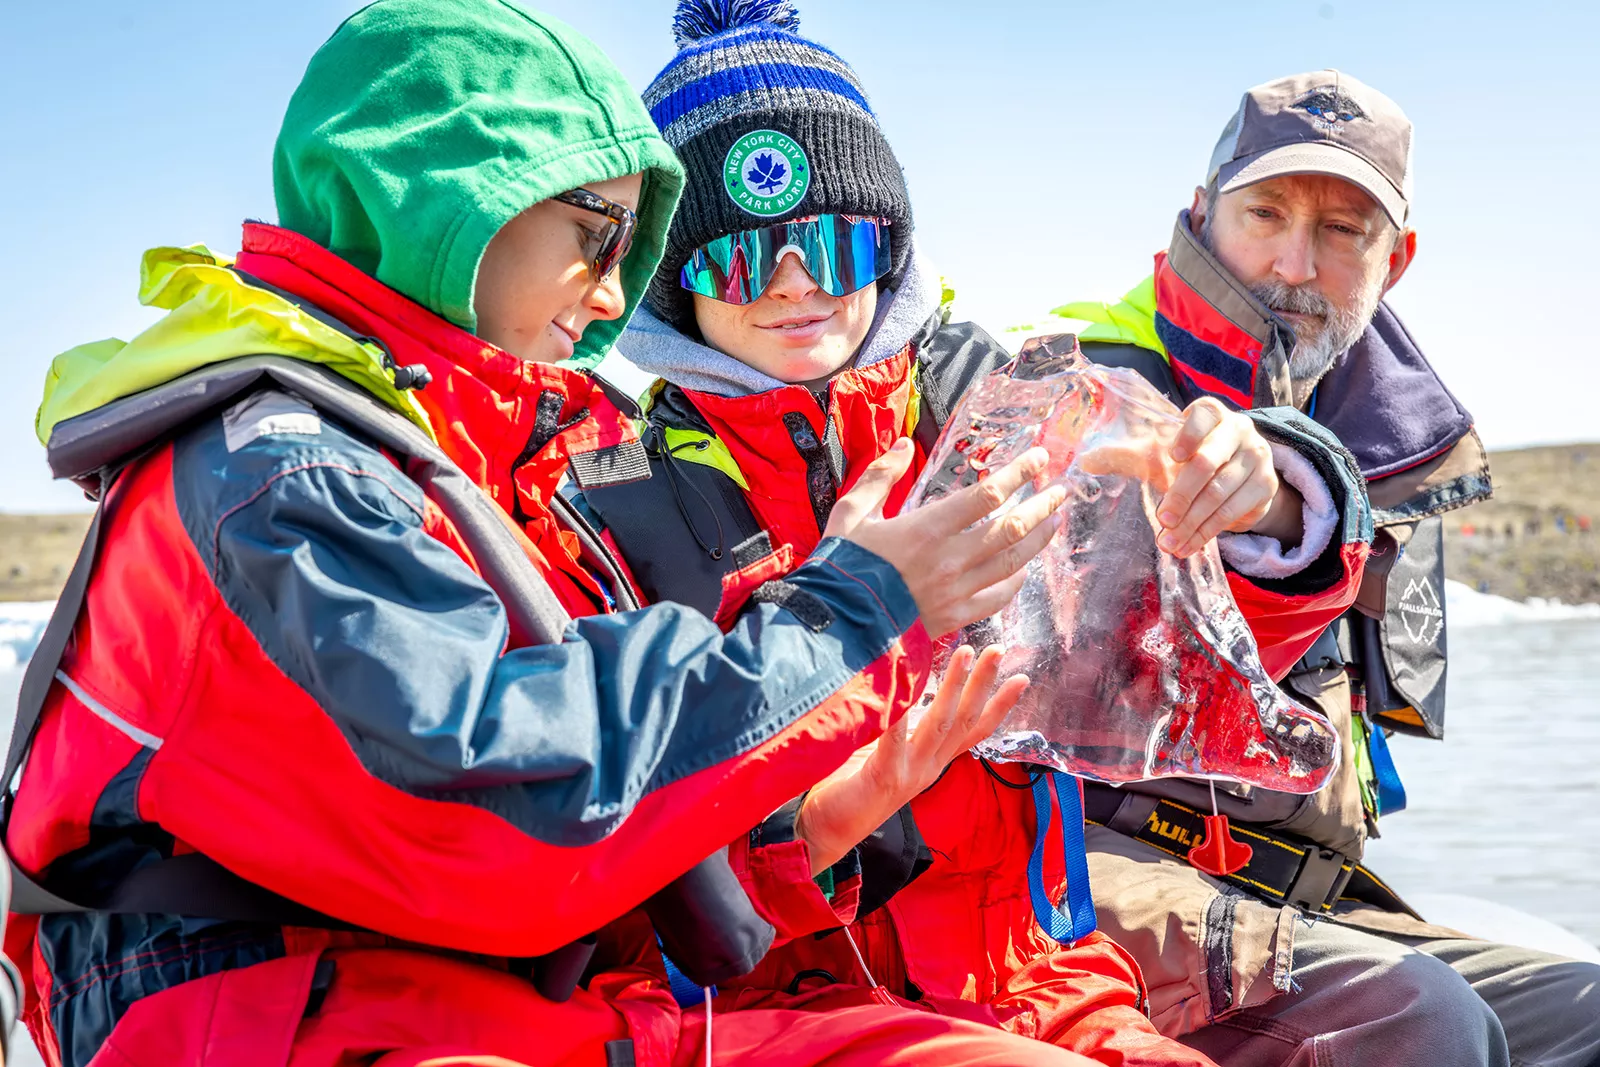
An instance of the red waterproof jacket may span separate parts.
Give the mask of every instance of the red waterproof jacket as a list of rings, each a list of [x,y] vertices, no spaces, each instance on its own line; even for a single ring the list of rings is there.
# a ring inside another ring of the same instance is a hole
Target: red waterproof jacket
[[[283,345],[316,362],[316,321],[381,345],[397,365],[426,367],[433,380],[417,395],[446,454],[508,512],[517,515],[520,543],[574,621],[560,644],[535,645],[515,631],[461,536],[403,462],[288,392],[235,397],[163,439],[127,442],[128,464],[105,497],[103,547],[23,774],[6,842],[22,869],[67,896],[92,896],[140,865],[197,850],[240,876],[356,929],[282,928],[153,914],[54,914],[13,922],[8,950],[29,972],[28,1026],[52,1064],[194,1062],[282,1063],[299,1027],[298,1062],[330,1063],[362,1044],[352,1004],[426,1040],[500,1026],[537,1001],[552,1058],[632,1036],[639,1063],[667,1062],[677,1014],[666,994],[602,975],[560,1011],[531,995],[506,958],[542,955],[615,921],[703,858],[735,839],[738,864],[749,828],[837,765],[909,704],[925,681],[930,651],[908,591],[888,563],[844,541],[823,542],[789,580],[825,618],[758,604],[725,634],[696,612],[669,604],[621,616],[548,506],[560,476],[635,438],[632,424],[591,377],[522,362],[453,327],[294,233],[250,223],[234,265],[192,254],[179,269],[191,289],[164,329],[201,317],[217,328],[189,339],[216,347],[270,319]]]
[[[889,514],[899,507],[924,463],[930,418],[942,418],[962,383],[1006,358],[993,341],[967,323],[931,328],[894,356],[838,374],[820,394],[797,384],[734,397],[667,386],[657,393],[647,432],[656,476],[650,482],[586,491],[582,502],[617,545],[645,596],[691,603],[728,620],[743,598],[780,599],[783,570],[815,546],[833,501],[901,435],[919,440],[917,460],[889,501]],[[909,885],[874,885],[869,871],[859,895],[890,900],[850,926],[873,978],[899,997],[948,1014],[982,1018],[1111,1064],[1209,1061],[1158,1036],[1143,1014],[1142,982],[1131,956],[1097,932],[1068,947],[1053,940],[1038,923],[1026,872],[1036,844],[1034,795],[1021,767],[994,768],[963,755],[910,808],[933,862],[924,870],[909,862],[896,871]],[[1355,595],[1367,546],[1362,536],[1365,503],[1357,483],[1330,477],[1330,488],[1346,518],[1312,578],[1258,584],[1230,573],[1234,596],[1257,632],[1264,663],[1280,676]],[[717,1009],[796,1006],[867,981],[846,939],[837,933],[817,936],[833,925],[825,909],[785,911],[771,887],[746,880],[756,905],[792,940],[773,950],[753,974],[721,988]],[[1283,422],[1284,412],[1252,413],[1264,434],[1315,458],[1330,472],[1340,463],[1327,442]],[[1052,902],[1064,894],[1060,844],[1044,849],[1044,880]],[[798,883],[781,901],[806,897]],[[809,876],[807,865],[792,871],[797,883]],[[943,413],[922,398],[944,397]]]

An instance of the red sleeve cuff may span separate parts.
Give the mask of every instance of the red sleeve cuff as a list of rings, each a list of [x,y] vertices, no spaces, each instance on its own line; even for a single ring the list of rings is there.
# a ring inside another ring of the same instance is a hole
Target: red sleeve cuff
[[[758,914],[775,928],[779,938],[785,940],[847,925],[854,920],[860,900],[861,880],[859,861],[853,852],[831,868],[832,894],[825,893],[814,877],[807,843],[793,836],[793,822],[800,803],[796,800],[782,809],[729,849],[729,861]]]

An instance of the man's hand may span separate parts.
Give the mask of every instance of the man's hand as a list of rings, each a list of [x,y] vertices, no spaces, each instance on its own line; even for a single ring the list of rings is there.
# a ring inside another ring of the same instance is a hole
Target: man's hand
[[[953,759],[992,733],[1021,696],[1029,681],[1023,674],[1006,679],[991,697],[1003,652],[993,646],[976,658],[968,645],[955,651],[934,701],[912,730],[909,724],[913,715],[902,716],[880,739],[857,751],[845,765],[808,792],[796,820],[796,836],[807,842],[814,875],[831,866],[934,782]]]
[[[936,638],[993,614],[1010,601],[1024,581],[1023,567],[1046,546],[1060,524],[1056,513],[1065,499],[1065,490],[1059,485],[1037,494],[993,521],[979,523],[1044,468],[1048,456],[1042,448],[1031,449],[982,481],[908,514],[885,520],[882,507],[891,490],[908,469],[914,452],[909,439],[903,439],[867,469],[854,487],[837,501],[823,535],[848,538],[891,563],[910,589],[928,634]]]
[[[1170,483],[1160,501],[1156,515],[1164,530],[1157,541],[1161,548],[1182,559],[1192,555],[1222,532],[1255,532],[1270,536],[1292,547],[1302,534],[1302,499],[1296,490],[1278,480],[1269,445],[1246,414],[1229,411],[1221,402],[1207,396],[1186,408],[1184,423],[1168,449],[1173,465]]]

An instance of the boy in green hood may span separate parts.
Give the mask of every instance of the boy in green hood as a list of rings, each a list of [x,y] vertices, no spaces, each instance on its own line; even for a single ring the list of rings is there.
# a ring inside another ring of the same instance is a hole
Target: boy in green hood
[[[274,163],[280,226],[247,222],[238,257],[164,247],[144,257],[141,298],[169,314],[131,342],[97,341],[55,360],[37,426],[55,472],[93,489],[102,506],[25,681],[6,780],[26,761],[5,830],[18,878],[10,949],[25,964],[26,1022],[54,1063],[285,1065],[634,1062],[663,1065],[697,1056],[710,1035],[681,1036],[677,1006],[641,965],[656,942],[622,917],[712,855],[711,928],[661,930],[682,943],[717,940],[719,914],[773,937],[744,895],[752,825],[834,769],[921,696],[932,638],[993,612],[1054,528],[1052,495],[1012,523],[971,527],[1042,464],[1037,454],[919,515],[884,521],[880,504],[909,457],[891,455],[841,499],[822,544],[724,629],[676,604],[638,610],[616,559],[554,493],[563,477],[591,487],[636,479],[646,469],[629,402],[583,371],[604,355],[655,269],[682,173],[632,91],[594,46],[566,27],[498,0],[382,0],[351,17],[313,59],[288,111]],[[764,1062],[1060,1063],[1050,1048],[903,1008],[866,1004],[832,1016],[744,1011],[717,1032],[733,1053],[787,1033]],[[940,705],[969,727],[994,679],[990,670]],[[961,562],[960,582],[935,584],[936,558]],[[809,871],[802,844],[790,842],[783,862]],[[593,931],[606,933],[607,956],[589,963]]]

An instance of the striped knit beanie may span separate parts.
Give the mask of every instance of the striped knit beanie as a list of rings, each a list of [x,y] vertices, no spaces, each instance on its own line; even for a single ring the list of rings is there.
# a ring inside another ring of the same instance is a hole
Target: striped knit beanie
[[[696,337],[690,294],[679,286],[680,270],[696,248],[720,236],[810,215],[840,213],[889,219],[893,270],[886,281],[895,285],[910,259],[912,216],[903,173],[878,124],[854,71],[838,55],[798,35],[798,17],[789,0],[679,0],[673,27],[679,52],[646,90],[643,99],[664,138],[677,153],[688,179],[668,236],[665,253],[645,297],[655,315],[682,331]]]

